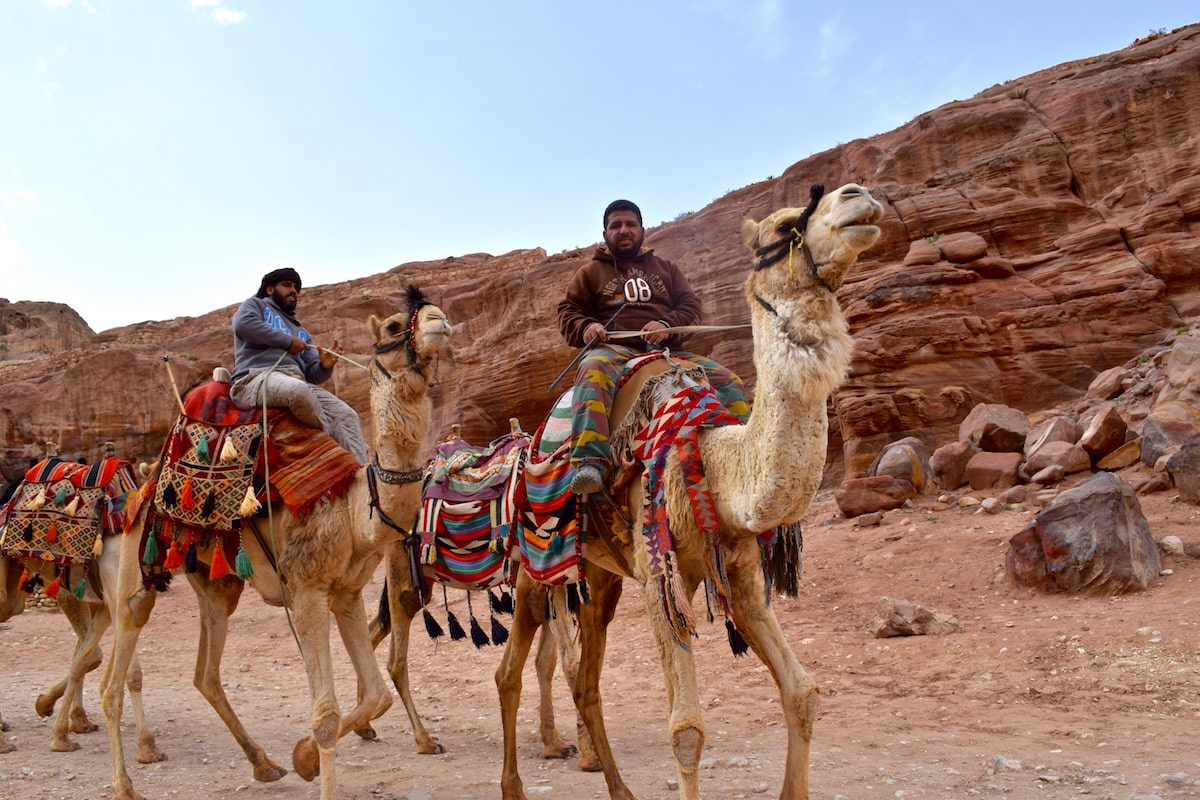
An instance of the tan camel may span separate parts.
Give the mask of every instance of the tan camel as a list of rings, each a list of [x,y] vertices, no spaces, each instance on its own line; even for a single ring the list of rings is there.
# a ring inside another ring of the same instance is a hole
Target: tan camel
[[[787,207],[756,223],[747,219],[743,226],[743,241],[756,255],[755,269],[744,284],[754,336],[757,385],[754,410],[746,425],[702,429],[698,441],[720,528],[720,543],[730,586],[732,620],[750,647],[766,663],[780,690],[788,741],[781,800],[807,799],[810,743],[819,689],[797,661],[766,598],[758,534],[801,519],[820,483],[827,448],[827,399],[845,377],[852,355],[852,340],[835,295],[849,266],[880,236],[881,205],[862,187],[849,183],[822,198],[804,224],[805,210]],[[611,797],[626,800],[634,797],[619,775],[604,729],[598,685],[607,632],[621,591],[622,575],[642,581],[667,684],[670,741],[678,768],[681,800],[699,800],[698,769],[705,741],[692,652],[678,645],[661,612],[640,534],[644,485],[640,478],[632,482],[624,505],[634,512],[632,537],[599,530],[589,531],[587,555],[591,603],[580,608],[582,662],[574,696],[594,741]],[[664,475],[667,510],[687,599],[705,578],[705,543],[689,502],[676,450],[672,452]],[[519,614],[497,675],[505,737],[502,793],[505,800],[526,800],[517,768],[514,729],[522,665],[534,633]]]
[[[242,539],[256,574],[250,581],[268,604],[288,606],[304,662],[312,698],[312,735],[297,742],[292,765],[307,781],[319,774],[321,800],[334,800],[337,795],[334,755],[337,739],[383,714],[393,701],[373,655],[362,593],[395,534],[370,519],[369,468],[358,471],[346,495],[337,500],[322,503],[300,522],[276,507],[274,522],[257,521],[269,554],[253,535]],[[410,287],[410,311],[380,321],[372,315],[369,325],[376,346],[370,368],[370,403],[375,433],[373,464],[387,474],[410,474],[409,482],[379,483],[379,507],[392,518],[411,517],[419,503],[422,449],[431,424],[432,409],[428,393],[432,358],[446,347],[451,329],[443,312]],[[198,596],[201,630],[194,684],[216,710],[251,762],[256,780],[273,782],[286,774],[249,735],[230,706],[221,685],[220,664],[230,617],[244,587],[232,574],[214,580],[207,577],[212,552],[200,552],[200,568],[187,576]],[[116,692],[156,599],[155,590],[143,588],[138,549],[145,516],[144,510],[122,542],[114,648],[102,682],[102,696],[111,746],[113,800],[139,800],[125,768],[120,731],[122,693]],[[329,635],[329,613],[334,617],[359,681],[357,703],[349,712],[341,713],[334,691]]]

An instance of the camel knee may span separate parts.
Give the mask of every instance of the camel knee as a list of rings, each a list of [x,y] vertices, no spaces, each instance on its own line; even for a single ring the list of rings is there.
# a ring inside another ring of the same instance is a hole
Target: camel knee
[[[677,762],[680,768],[689,771],[698,769],[705,740],[705,734],[701,727],[691,725],[672,731],[672,748]]]
[[[340,713],[334,708],[327,708],[318,710],[312,726],[314,738],[320,748],[327,749],[333,748],[337,741],[340,725]]]

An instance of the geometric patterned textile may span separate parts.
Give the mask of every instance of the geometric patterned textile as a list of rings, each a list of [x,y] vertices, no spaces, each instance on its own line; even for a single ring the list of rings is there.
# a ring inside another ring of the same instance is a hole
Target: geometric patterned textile
[[[242,516],[239,509],[252,483],[262,430],[260,423],[219,426],[180,416],[170,437],[169,453],[179,455],[164,460],[154,496],[155,511],[177,522],[216,531],[229,531],[239,528]]]
[[[574,471],[569,459],[569,447],[564,442],[553,455],[543,457],[538,453],[531,456],[524,470],[526,504],[520,511],[519,547],[523,563],[528,574],[537,582],[549,585],[580,584],[583,572],[582,539],[577,511],[578,498],[569,488]]]
[[[0,555],[18,559],[31,559],[63,566],[88,566],[103,535],[117,532],[123,528],[125,503],[131,492],[136,491],[136,482],[129,462],[107,456],[91,467],[50,457],[31,468],[17,491],[0,513]]]

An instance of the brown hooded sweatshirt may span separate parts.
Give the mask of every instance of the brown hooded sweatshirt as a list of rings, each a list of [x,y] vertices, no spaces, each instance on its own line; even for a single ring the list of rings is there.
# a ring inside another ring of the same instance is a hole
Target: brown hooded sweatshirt
[[[633,331],[656,319],[670,326],[698,324],[701,320],[701,303],[683,273],[672,263],[656,256],[648,249],[629,259],[615,259],[608,249],[602,246],[595,253],[592,260],[578,270],[569,283],[565,297],[557,306],[560,331],[570,346],[584,347],[583,333],[591,322],[607,323],[622,304],[627,304],[608,330]],[[638,348],[647,346],[641,339],[623,339],[616,343]],[[674,350],[680,349],[682,337],[672,336],[663,344]]]

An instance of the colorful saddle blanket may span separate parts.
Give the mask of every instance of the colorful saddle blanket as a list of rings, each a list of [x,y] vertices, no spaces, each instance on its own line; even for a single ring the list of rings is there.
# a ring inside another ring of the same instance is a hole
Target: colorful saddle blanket
[[[457,437],[437,446],[422,492],[422,505],[414,530],[420,538],[420,561],[428,577],[438,583],[468,590],[489,588],[512,581],[514,571],[510,559],[511,541],[519,507],[524,505],[522,471],[530,441],[528,434],[513,432],[494,441],[484,448],[473,447]]]
[[[243,518],[255,514],[267,499],[281,501],[296,519],[304,517],[320,502],[345,495],[361,465],[324,432],[302,425],[284,409],[268,408],[266,420],[267,440],[263,446],[263,411],[236,408],[229,397],[230,384],[214,380],[190,392],[161,452],[159,472],[142,488],[138,503],[153,498],[146,522],[147,539],[143,559],[146,570],[171,570],[186,562],[181,553],[216,540],[226,552],[238,549]]]
[[[89,466],[54,458],[45,459],[28,471],[21,485],[0,514],[0,555],[19,559],[33,559],[62,566],[87,566],[93,558],[102,536],[124,530],[126,501],[136,489],[136,480],[129,462],[106,456],[101,461]]]

